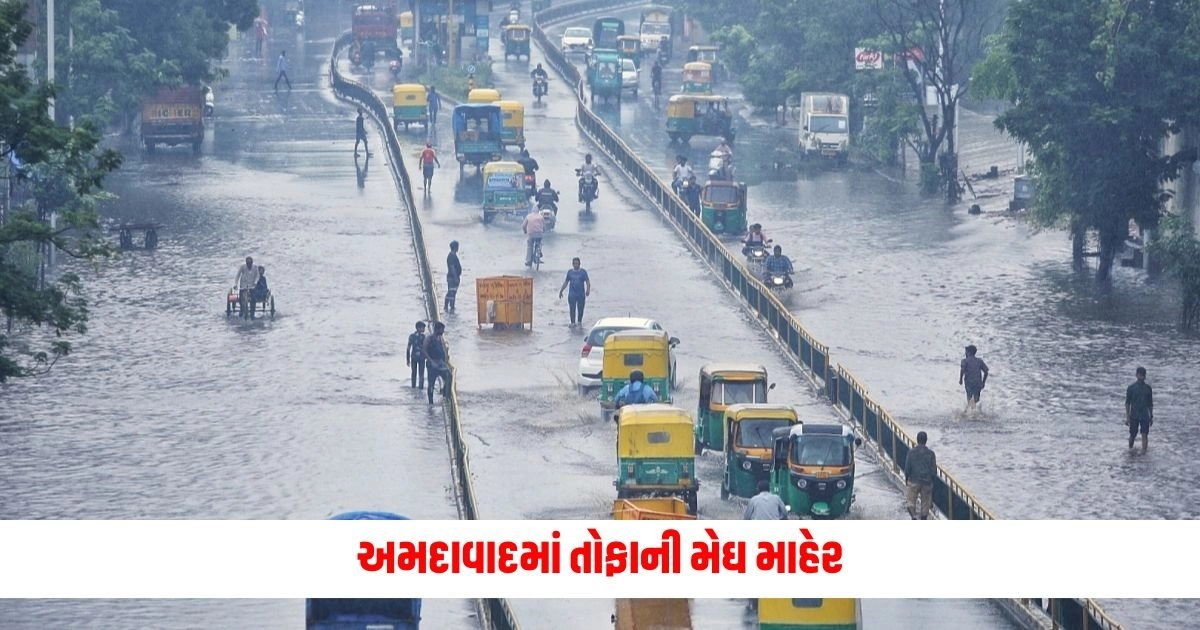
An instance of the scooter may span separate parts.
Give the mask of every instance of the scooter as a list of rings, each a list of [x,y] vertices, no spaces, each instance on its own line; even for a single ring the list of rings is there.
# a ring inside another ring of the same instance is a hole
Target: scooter
[[[582,200],[585,205],[584,211],[591,213],[591,202],[597,199],[598,184],[593,174],[589,174],[583,177],[581,169],[575,169],[576,175],[581,175],[582,185],[581,190],[582,196]]]
[[[533,94],[539,104],[543,98],[548,92],[547,80],[541,76],[534,78],[532,88]]]
[[[399,82],[402,69],[402,60],[397,59],[389,62],[389,71],[394,81]]]
[[[762,265],[768,255],[768,246],[772,241],[768,240],[761,244],[751,245],[747,245],[745,254],[747,262],[752,265]]]
[[[526,172],[523,177],[523,184],[528,197],[531,198],[535,197],[537,192],[537,185],[535,173]]]
[[[538,206],[544,221],[546,231],[553,231],[555,226],[557,209],[553,203],[554,202],[539,202]]]

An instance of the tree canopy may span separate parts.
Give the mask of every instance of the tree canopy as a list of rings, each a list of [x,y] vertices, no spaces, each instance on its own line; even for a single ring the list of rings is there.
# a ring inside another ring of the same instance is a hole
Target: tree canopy
[[[43,283],[39,277],[38,250],[52,244],[66,255],[89,259],[108,254],[108,245],[94,232],[99,225],[95,206],[100,197],[99,188],[105,175],[119,167],[121,160],[119,153],[99,148],[100,133],[89,123],[70,128],[57,125],[48,116],[49,99],[55,95],[55,86],[33,83],[26,68],[16,61],[15,50],[30,35],[31,27],[24,19],[25,8],[22,3],[2,0],[0,8],[0,159],[14,159],[14,173],[30,190],[33,201],[9,211],[0,227],[0,311],[10,323],[0,333],[0,381],[37,372],[70,351],[69,334],[86,332],[87,305],[80,293],[79,277],[67,272],[54,281]],[[18,330],[40,328],[50,333],[49,340],[35,335],[10,336],[9,326]],[[53,210],[62,220],[52,229],[44,219]]]

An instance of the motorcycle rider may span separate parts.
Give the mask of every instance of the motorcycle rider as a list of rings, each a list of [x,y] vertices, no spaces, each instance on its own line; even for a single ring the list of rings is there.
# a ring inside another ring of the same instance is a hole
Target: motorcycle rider
[[[685,201],[694,214],[701,215],[701,205],[700,203],[701,189],[694,173],[688,177],[686,190],[684,190]]]
[[[542,64],[539,63],[535,69],[529,74],[533,80],[533,85],[534,95],[538,97],[538,84],[539,78],[543,83],[543,89],[545,89],[544,82],[548,81],[548,75],[547,70],[543,69]]]
[[[585,163],[575,171],[579,174],[578,198],[580,202],[584,203],[583,192],[584,182],[588,175],[592,175],[592,180],[595,185],[595,197],[598,198],[598,181],[596,178],[603,173],[598,164],[594,163],[592,154],[589,153],[585,155]]]
[[[763,277],[764,281],[769,281],[772,275],[784,275],[784,286],[788,288],[792,288],[793,284],[790,276],[794,272],[794,268],[790,259],[782,254],[782,247],[776,244],[773,249],[773,255],[767,257],[764,262],[764,273]]]
[[[657,95],[661,92],[663,66],[657,58],[651,70],[652,82],[652,87],[653,93]]]
[[[676,194],[680,194],[680,190],[683,182],[694,176],[692,168],[687,162],[687,158],[682,155],[676,155],[677,162],[673,170],[673,174],[672,187]]]
[[[516,161],[524,167],[526,174],[533,175],[539,168],[539,164],[535,159],[531,157],[529,152],[526,148],[521,151],[521,157]]]
[[[744,239],[744,246],[742,250],[743,255],[749,255],[751,248],[764,247],[768,240],[763,232],[761,224],[755,223],[750,226],[749,230]]]
[[[556,216],[558,211],[557,204],[559,200],[559,193],[551,187],[550,179],[546,179],[542,188],[537,191],[536,196],[536,202],[539,208],[544,207],[548,207]]]
[[[545,230],[545,220],[540,210],[536,208],[532,208],[529,214],[526,215],[522,224],[522,230],[527,236],[527,248],[525,262],[525,267],[530,267],[534,261],[535,252],[543,237]]]

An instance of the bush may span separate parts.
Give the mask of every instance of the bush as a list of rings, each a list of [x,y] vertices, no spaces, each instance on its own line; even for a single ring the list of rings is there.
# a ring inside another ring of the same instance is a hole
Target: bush
[[[467,96],[468,74],[463,67],[438,66],[430,72],[421,74],[417,79],[420,84],[435,86],[440,93],[456,100],[465,101]],[[477,63],[474,75],[474,87],[491,87],[492,75],[490,64],[484,63]]]
[[[1191,221],[1185,217],[1169,215],[1162,219],[1157,235],[1148,245],[1148,251],[1151,255],[1159,257],[1166,272],[1179,281],[1182,293],[1182,305],[1180,325],[1184,330],[1195,331],[1200,325],[1200,244]]]

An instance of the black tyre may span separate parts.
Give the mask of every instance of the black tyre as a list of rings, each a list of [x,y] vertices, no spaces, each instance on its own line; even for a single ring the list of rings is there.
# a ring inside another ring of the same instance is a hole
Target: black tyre
[[[720,498],[723,500],[728,500],[730,496],[729,490],[723,481],[720,491]]]
[[[275,317],[276,311],[274,297],[271,295],[269,308],[270,318],[273,320]]]
[[[687,494],[685,499],[688,507],[688,513],[694,516],[698,514],[698,499],[696,491],[689,491]]]

